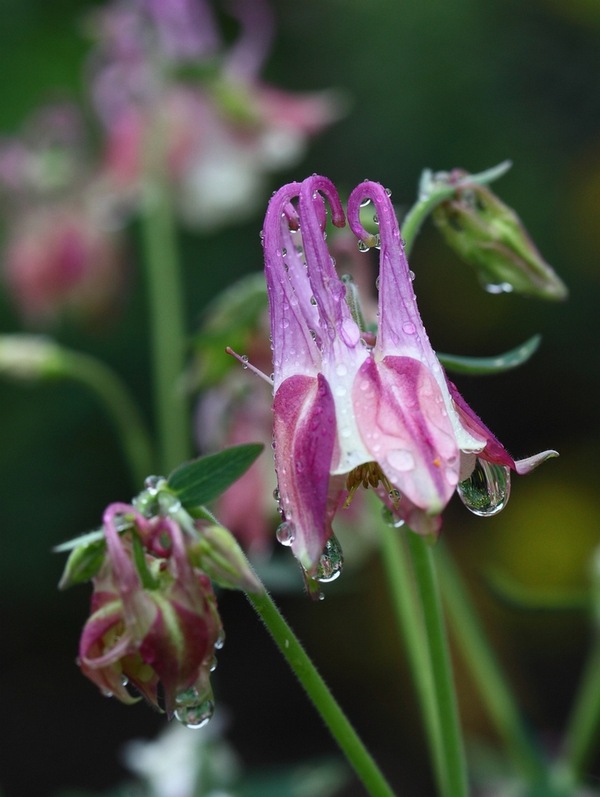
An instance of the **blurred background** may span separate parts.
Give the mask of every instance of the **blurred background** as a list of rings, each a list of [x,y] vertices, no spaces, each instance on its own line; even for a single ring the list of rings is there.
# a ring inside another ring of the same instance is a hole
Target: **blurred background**
[[[336,91],[337,120],[320,121],[304,152],[259,182],[242,212],[237,208],[213,225],[181,223],[179,235],[185,278],[188,330],[196,330],[207,302],[236,278],[261,269],[260,227],[269,194],[285,181],[323,172],[344,192],[366,177],[386,184],[401,212],[414,201],[421,170],[461,167],[475,173],[509,158],[515,164],[493,189],[518,212],[542,253],[570,288],[564,304],[482,291],[474,272],[448,249],[431,223],[426,224],[410,258],[421,312],[435,349],[458,354],[488,356],[509,350],[537,332],[542,346],[526,367],[490,378],[455,378],[465,397],[516,458],[554,447],[561,455],[527,478],[515,478],[509,507],[495,518],[478,519],[453,500],[444,522],[444,538],[458,556],[491,637],[530,720],[549,749],[556,749],[591,636],[589,597],[591,555],[600,541],[598,514],[598,332],[600,223],[600,98],[598,68],[600,5],[594,0],[457,0],[446,2],[326,0],[291,3],[278,0],[272,4],[275,32],[261,79],[285,92]],[[88,612],[89,587],[57,592],[64,557],[50,553],[53,545],[97,526],[106,503],[128,499],[142,486],[132,484],[111,424],[94,396],[77,384],[62,382],[26,384],[0,380],[0,474],[2,513],[0,572],[2,647],[0,678],[5,731],[0,757],[0,791],[4,797],[104,794],[129,778],[121,753],[127,739],[154,737],[166,721],[143,706],[126,707],[102,698],[75,666],[78,636]],[[425,745],[408,671],[387,605],[380,564],[375,554],[360,568],[328,587],[326,601],[314,605],[300,592],[278,596],[284,611],[400,794],[433,794]],[[49,103],[76,102],[87,130],[84,161],[93,162],[105,136],[89,94],[96,64],[90,58],[97,10],[111,5],[74,0],[0,0],[0,136],[5,140],[36,132],[35,112]],[[242,596],[228,593],[220,601],[227,637],[214,684],[218,702],[227,713],[226,736],[247,768],[292,764],[337,751]],[[0,333],[37,330],[106,361],[126,382],[152,422],[150,357],[138,231],[135,219],[119,228],[119,256],[105,253],[115,270],[101,312],[67,314],[39,311],[5,280],[0,296]],[[496,741],[460,655],[456,660],[461,706],[469,738],[493,749]],[[10,246],[27,209],[21,185],[10,198],[8,174],[0,224],[5,276],[18,258]],[[234,42],[237,28],[224,6],[216,10],[226,38]],[[351,781],[343,794],[363,793]],[[590,774],[600,779],[600,760]]]

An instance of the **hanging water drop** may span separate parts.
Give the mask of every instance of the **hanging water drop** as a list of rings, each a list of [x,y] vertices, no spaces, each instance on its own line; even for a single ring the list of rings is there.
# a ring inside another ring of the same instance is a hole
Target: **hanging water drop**
[[[342,571],[343,565],[343,553],[340,544],[333,534],[327,542],[319,560],[314,576],[317,581],[324,583],[330,582],[338,578]]]
[[[242,355],[240,359],[242,363],[244,369],[247,369],[248,367],[248,363],[249,359],[247,355]]]
[[[510,471],[508,467],[494,464],[478,458],[474,469],[469,478],[459,483],[457,487],[458,495],[465,506],[477,516],[486,517],[495,515],[505,507],[508,501],[510,493]]]
[[[197,704],[185,705],[176,709],[174,713],[176,719],[188,728],[193,729],[199,729],[205,726],[213,716],[215,708],[213,700],[208,699]]]
[[[372,219],[374,224],[379,225],[379,218],[377,214],[374,214]]]
[[[291,546],[295,539],[295,525],[290,521],[285,521],[279,525],[276,531],[276,538],[279,543],[287,547]]]
[[[360,207],[363,208],[369,205],[371,201],[369,197],[365,198],[360,202]],[[366,180],[365,178],[364,182],[368,182],[367,178]]]
[[[223,629],[221,629],[217,638],[214,644],[214,648],[217,650],[221,650],[223,647],[225,643],[225,633]]]
[[[361,239],[359,241],[358,239],[357,247],[360,252],[364,253],[370,251],[370,247],[369,246],[366,242]]]
[[[394,528],[398,528],[402,527],[406,523],[403,519],[394,514],[392,510],[388,506],[382,507],[381,515],[384,523],[389,527]]]

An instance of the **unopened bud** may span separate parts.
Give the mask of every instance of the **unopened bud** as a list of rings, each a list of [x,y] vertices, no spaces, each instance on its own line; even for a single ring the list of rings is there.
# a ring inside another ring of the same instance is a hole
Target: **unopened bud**
[[[263,586],[258,580],[241,548],[230,531],[220,525],[212,525],[200,529],[200,536],[188,549],[188,555],[193,566],[202,570],[219,586],[232,589],[239,589],[249,592],[258,593],[263,591]]]
[[[516,213],[506,205],[486,186],[467,182],[468,174],[461,170],[454,170],[444,177],[450,183],[458,183],[454,196],[440,204],[432,214],[435,223],[448,243],[463,260],[475,268],[487,290],[494,293],[511,291],[544,299],[559,300],[567,297],[567,288],[548,263],[544,260],[528,234]]]
[[[0,335],[0,375],[15,379],[27,381],[40,379],[55,375],[62,370],[61,361],[61,349],[52,340],[44,336],[20,334]]]

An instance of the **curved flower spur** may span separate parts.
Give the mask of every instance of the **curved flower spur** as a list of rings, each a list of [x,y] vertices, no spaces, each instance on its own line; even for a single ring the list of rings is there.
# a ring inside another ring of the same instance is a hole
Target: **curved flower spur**
[[[511,470],[524,474],[556,452],[550,450],[516,463],[448,381],[430,344],[417,308],[409,269],[393,207],[384,187],[366,180],[350,194],[347,219],[362,248],[380,247],[379,281],[379,327],[374,347],[368,345],[345,300],[345,286],[338,276],[325,241],[325,199],[330,205],[333,225],[344,226],[344,215],[336,189],[328,179],[315,175],[300,183],[291,183],[274,194],[268,207],[263,232],[266,282],[269,296],[274,370],[274,448],[282,522],[277,537],[290,546],[309,577],[327,581],[339,573],[341,558],[332,537],[331,520],[344,499],[347,505],[360,485],[374,487],[386,506],[390,521],[395,525],[406,523],[414,532],[433,536],[439,531],[442,511],[457,488],[464,503],[478,515],[494,514],[507,503]],[[380,228],[378,237],[366,232],[360,221],[360,209],[365,200],[373,201]],[[297,247],[294,233],[299,229],[303,247]]]

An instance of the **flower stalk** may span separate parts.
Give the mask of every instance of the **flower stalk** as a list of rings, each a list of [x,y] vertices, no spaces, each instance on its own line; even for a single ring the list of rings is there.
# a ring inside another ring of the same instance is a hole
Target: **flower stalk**
[[[333,696],[304,649],[283,617],[268,593],[247,593],[248,599],[272,636],[279,649],[298,679],[336,741],[371,797],[393,797],[394,792],[360,739],[343,711]]]

